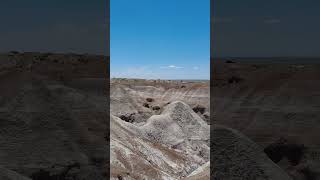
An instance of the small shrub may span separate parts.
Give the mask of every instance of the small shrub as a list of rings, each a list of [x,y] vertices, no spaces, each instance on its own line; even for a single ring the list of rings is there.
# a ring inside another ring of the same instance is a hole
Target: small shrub
[[[192,108],[195,113],[201,112],[199,113],[203,114],[205,111],[205,107],[201,106],[202,105],[198,105]]]
[[[143,106],[147,108],[151,108],[150,107],[148,103],[144,103]]]
[[[160,110],[160,107],[159,106],[155,106],[151,108],[154,110]]]
[[[130,123],[134,122],[135,118],[134,117],[134,112],[133,114],[125,115],[121,115],[119,118],[127,122],[131,122]]]
[[[149,102],[153,102],[155,100],[152,98],[146,98],[146,101]]]

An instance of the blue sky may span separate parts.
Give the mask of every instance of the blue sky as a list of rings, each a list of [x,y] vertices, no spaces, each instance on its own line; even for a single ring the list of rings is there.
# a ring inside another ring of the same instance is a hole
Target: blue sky
[[[111,69],[111,77],[128,77],[133,78],[164,79],[209,79],[210,69],[210,0],[204,0],[198,1],[192,0],[110,0],[110,47]]]

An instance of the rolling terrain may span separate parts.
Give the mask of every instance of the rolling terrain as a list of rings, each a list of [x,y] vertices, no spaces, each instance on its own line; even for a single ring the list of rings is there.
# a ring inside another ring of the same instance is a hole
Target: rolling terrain
[[[212,99],[213,107],[213,124],[217,124],[232,128],[242,133],[263,148],[274,161],[291,175],[295,179],[308,179],[308,174],[312,174],[313,179],[320,179],[320,143],[319,139],[320,115],[320,64],[311,62],[305,63],[303,61],[287,61],[279,63],[275,61],[263,62],[242,61],[216,61],[214,65],[214,79]],[[293,153],[297,162],[292,163],[289,156]]]
[[[127,79],[112,79],[111,84],[111,127],[111,169],[112,179],[177,179],[196,180],[221,179],[259,179],[270,180],[279,179],[284,180],[291,179],[288,174],[268,158],[261,147],[240,132],[226,127],[211,124],[215,117],[210,117],[210,90],[208,81],[187,82],[183,81]],[[214,136],[210,138],[210,129]],[[215,164],[210,165],[210,160]],[[210,178],[210,169],[212,174]]]
[[[209,91],[207,82],[193,83],[188,83],[165,81],[156,81],[125,79],[113,79],[111,82],[111,108],[111,132],[110,136],[111,140],[111,173],[113,179],[176,179],[187,178],[194,171],[209,162],[210,155],[209,143],[210,139],[209,112]],[[209,179],[209,174],[205,173],[202,179]]]
[[[106,110],[106,82],[103,68],[106,63],[106,57],[86,55],[39,53],[26,53],[13,52],[0,55],[0,140],[0,157],[1,173],[6,174],[10,173],[11,179],[19,179],[12,171],[34,180],[41,179],[88,179],[106,179],[107,145],[105,138],[107,130],[107,120],[108,114]]]

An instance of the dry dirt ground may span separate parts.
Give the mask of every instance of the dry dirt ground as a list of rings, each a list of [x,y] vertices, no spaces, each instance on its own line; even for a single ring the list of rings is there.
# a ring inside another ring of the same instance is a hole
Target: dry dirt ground
[[[300,63],[287,61],[286,63],[268,62],[261,63],[247,62],[235,62],[215,61],[213,75],[214,79],[212,99],[213,109],[212,115],[213,123],[226,126],[239,131],[263,148],[270,158],[295,179],[315,180],[320,178],[320,136],[319,132],[320,126],[320,64],[312,63],[303,63],[303,59]]]
[[[97,179],[106,179],[107,145],[105,138],[107,130],[106,92],[106,84],[104,74],[104,67],[107,61],[106,57],[98,56],[67,54],[58,54],[24,53],[12,52],[0,55],[0,141],[0,175],[1,179],[20,179],[17,174],[34,179],[47,179],[51,180],[62,179],[84,179],[88,180]]]
[[[210,95],[209,82],[157,81],[126,79],[113,79],[111,83],[111,144],[111,167],[112,179],[171,179],[204,180],[212,179],[221,180],[258,180],[291,180],[288,174],[268,158],[261,147],[236,130],[216,125],[210,128]],[[210,155],[214,163],[211,166],[209,161]],[[210,138],[210,130],[214,132],[214,136]],[[212,173],[214,177],[210,177],[210,166]]]
[[[165,81],[155,81],[127,79],[113,79],[111,82],[110,99],[111,97],[111,132],[110,136],[111,142],[111,171],[112,179],[173,179],[192,178],[187,176],[201,177],[204,179],[209,179],[210,131],[209,121],[210,117],[209,110],[209,81],[197,82]],[[197,174],[197,168],[205,169],[205,173],[200,170]],[[207,168],[200,168],[203,166]]]
[[[209,82],[125,80],[114,79],[110,84],[110,145],[111,179],[209,179],[209,169],[214,179],[236,180],[249,179],[284,180],[288,179],[301,180],[319,180],[319,110],[320,86],[319,82],[320,64],[229,63],[221,62],[215,64],[213,91],[210,98]],[[101,56],[66,54],[50,54],[13,52],[0,55],[0,178],[12,180],[21,179],[47,179],[51,180],[64,179],[85,180],[98,179],[107,179],[106,174],[109,152],[106,139],[107,134],[108,104],[106,96],[108,82],[105,82],[106,58]],[[211,113],[209,98],[213,105]],[[213,164],[208,163],[211,157]],[[209,136],[211,129],[213,137]]]
[[[210,118],[209,81],[192,82],[188,81],[182,81],[149,80],[129,79],[131,80],[113,79],[111,82],[110,94],[111,98],[111,113],[119,117],[122,115],[128,117],[134,123],[139,123],[143,124],[151,115],[160,114],[165,106],[171,102],[179,100],[188,104],[191,108],[195,110],[200,117],[209,123]]]

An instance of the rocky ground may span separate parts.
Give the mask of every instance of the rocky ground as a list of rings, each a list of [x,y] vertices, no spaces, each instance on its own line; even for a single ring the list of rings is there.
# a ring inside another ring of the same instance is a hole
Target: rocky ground
[[[106,57],[89,55],[11,52],[0,55],[0,144],[0,179],[7,179],[11,180],[22,179],[76,180],[107,179],[109,152],[107,138],[107,121],[110,116],[110,157],[111,179],[119,180],[128,179],[212,179],[236,180],[247,179],[284,180],[288,179],[299,180],[317,180],[320,176],[320,149],[318,128],[320,87],[319,82],[320,64],[305,63],[263,63],[220,61],[214,64],[214,83],[209,86],[209,81],[178,81],[127,79],[113,79],[110,83],[110,108],[106,96],[108,83],[105,79]],[[210,87],[214,89],[210,97]],[[210,99],[212,104],[210,113]]]
[[[210,138],[209,113],[209,85],[207,81],[201,82],[159,81],[116,79],[111,80],[111,135],[111,167],[112,179],[180,179],[184,178],[188,179],[200,176],[204,179],[209,179]],[[204,170],[197,170],[202,167],[205,166]]]
[[[213,109],[212,116],[213,124],[217,124],[232,128],[243,134],[259,145],[269,157],[273,161],[290,175],[292,179],[307,180],[315,180],[320,178],[320,151],[319,130],[320,124],[319,120],[320,116],[320,64],[295,60],[294,62],[287,61],[280,63],[276,61],[261,62],[257,61],[216,61],[214,65],[214,79],[212,99]]]
[[[260,146],[238,131],[215,124],[210,128],[209,82],[154,81],[127,79],[114,79],[111,84],[111,165],[112,179],[167,179],[206,180],[210,179],[237,180],[254,180],[258,179],[269,180],[282,180],[291,179],[288,174],[271,160]],[[210,178],[210,155],[213,163],[211,167],[212,175]],[[213,131],[213,138],[208,134]]]
[[[0,55],[0,141],[0,179],[45,179],[54,180],[73,179],[78,180],[106,179],[106,166],[108,158],[107,143],[105,139],[107,129],[106,92],[106,85],[104,73],[104,69],[107,59],[102,56],[78,55],[73,54],[27,53],[12,52]]]
[[[171,81],[143,80],[133,80],[135,79],[125,80],[113,79],[111,82],[110,94],[111,100],[111,113],[119,117],[127,118],[127,120],[135,124],[144,124],[149,117],[162,113],[164,107],[174,101],[182,101],[186,103],[203,119],[209,124],[210,120],[209,81],[191,82]]]

